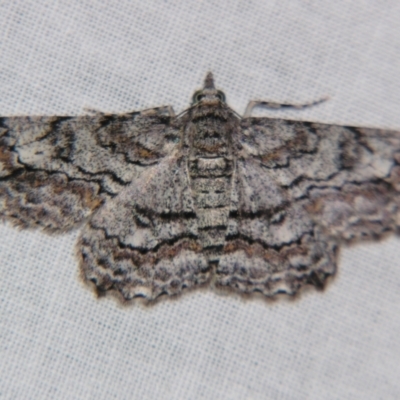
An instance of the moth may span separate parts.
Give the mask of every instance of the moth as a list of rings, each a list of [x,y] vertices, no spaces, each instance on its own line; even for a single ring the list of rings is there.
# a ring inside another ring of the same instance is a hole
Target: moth
[[[322,288],[328,278],[336,273],[339,246],[364,239],[375,239],[400,231],[400,132],[279,119],[250,117],[254,106],[279,106],[273,103],[252,101],[242,118],[228,106],[223,92],[215,88],[213,77],[209,72],[202,90],[195,92],[191,108],[176,116],[170,106],[122,114],[103,114],[69,117],[5,117],[0,119],[0,217],[21,228],[40,229],[49,233],[65,232],[79,227],[82,231],[76,248],[84,281],[92,283],[99,294],[114,292],[124,301],[140,296],[152,301],[162,294],[175,295],[186,289],[211,283],[215,287],[228,288],[244,293],[260,292],[268,297],[281,293],[292,295],[307,284]]]

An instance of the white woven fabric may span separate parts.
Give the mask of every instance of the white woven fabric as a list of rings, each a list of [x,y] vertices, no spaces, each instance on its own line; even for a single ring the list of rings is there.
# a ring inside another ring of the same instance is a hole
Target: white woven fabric
[[[139,304],[123,308],[110,298],[98,300],[81,282],[74,253],[77,232],[52,237],[36,232],[19,231],[5,224],[0,225],[0,398],[8,399],[400,399],[400,238],[362,245],[343,251],[338,275],[322,294],[311,290],[296,300],[270,302],[199,290],[148,308]],[[241,114],[250,99],[262,99],[302,103],[329,95],[331,101],[310,109],[285,114],[293,118],[350,125],[400,129],[400,3],[395,0],[368,0],[320,2],[309,0],[251,1],[138,1],[120,0],[51,2],[14,0],[0,3],[0,115],[71,115],[84,113],[84,108],[118,112],[171,104],[177,113],[187,107],[194,89],[200,87],[206,72],[212,69],[218,86],[225,91],[229,104]],[[271,112],[267,115],[282,116],[282,112]]]

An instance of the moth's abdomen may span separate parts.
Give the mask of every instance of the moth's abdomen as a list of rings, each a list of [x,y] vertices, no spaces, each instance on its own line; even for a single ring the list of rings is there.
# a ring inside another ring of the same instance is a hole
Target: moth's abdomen
[[[218,254],[224,245],[228,221],[232,180],[233,160],[223,157],[216,157],[214,158],[197,158],[189,160],[189,171],[191,182],[192,195],[194,197],[200,243],[205,251],[210,255],[210,261],[218,258]]]

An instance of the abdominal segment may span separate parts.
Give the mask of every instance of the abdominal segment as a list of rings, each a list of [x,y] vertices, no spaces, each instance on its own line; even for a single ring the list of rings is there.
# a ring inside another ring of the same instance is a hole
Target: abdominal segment
[[[231,199],[232,179],[234,167],[234,155],[231,140],[231,136],[234,126],[228,123],[229,118],[226,109],[220,108],[211,110],[206,107],[200,107],[192,117],[192,122],[188,127],[187,132],[189,141],[188,168],[191,192],[194,200],[194,207],[197,218],[198,234],[198,239],[209,262],[217,262],[222,252],[226,238]]]
[[[189,172],[192,192],[197,218],[199,240],[210,261],[217,261],[220,253],[225,243],[226,232],[227,228],[230,205],[230,198],[232,182],[233,161],[223,157],[216,157],[214,158],[198,158],[193,160],[189,160]]]

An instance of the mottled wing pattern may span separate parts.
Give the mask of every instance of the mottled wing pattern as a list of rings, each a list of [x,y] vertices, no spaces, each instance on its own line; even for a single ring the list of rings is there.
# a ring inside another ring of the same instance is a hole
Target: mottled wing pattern
[[[326,278],[335,273],[338,246],[344,242],[379,237],[389,231],[398,231],[400,224],[400,138],[399,132],[336,126],[303,122],[261,118],[246,118],[241,121],[241,130],[234,139],[238,154],[232,192],[232,201],[227,241],[217,271],[218,284],[246,292],[259,291],[269,296],[281,292],[293,294],[303,285],[309,283],[322,287]]]
[[[112,289],[120,293],[126,301],[138,295],[152,300],[162,294],[172,295],[179,293],[185,288],[189,288],[209,281],[211,273],[208,262],[198,241],[198,225],[188,179],[187,163],[178,150],[160,163],[149,168],[113,199],[107,202],[93,217],[84,229],[79,245],[82,268],[86,279],[94,283],[100,293]]]
[[[231,288],[246,293],[257,291],[269,296],[279,293],[295,294],[306,283],[322,287],[326,278],[335,273],[339,246],[347,242],[380,237],[386,233],[400,231],[400,133],[396,132],[264,118],[246,118],[253,106],[264,102],[251,102],[245,118],[241,119],[226,105],[224,94],[215,88],[212,75],[208,73],[202,90],[194,93],[192,106],[176,118],[168,107],[116,115],[105,114],[77,117],[20,117],[0,118],[0,217],[22,227],[43,229],[49,232],[68,230],[85,221],[77,251],[84,280],[93,282],[99,294],[113,289],[125,301],[140,295],[151,301],[162,294],[175,295],[185,289],[214,280],[217,286]]]
[[[168,114],[168,108],[164,107],[145,111],[117,115],[107,114],[97,114],[93,116],[67,117],[16,117],[0,118],[0,216],[16,225],[27,228],[39,227],[49,231],[68,230],[86,218],[105,201],[117,195],[144,170],[169,154],[180,140],[176,130],[170,126],[171,118]]]

